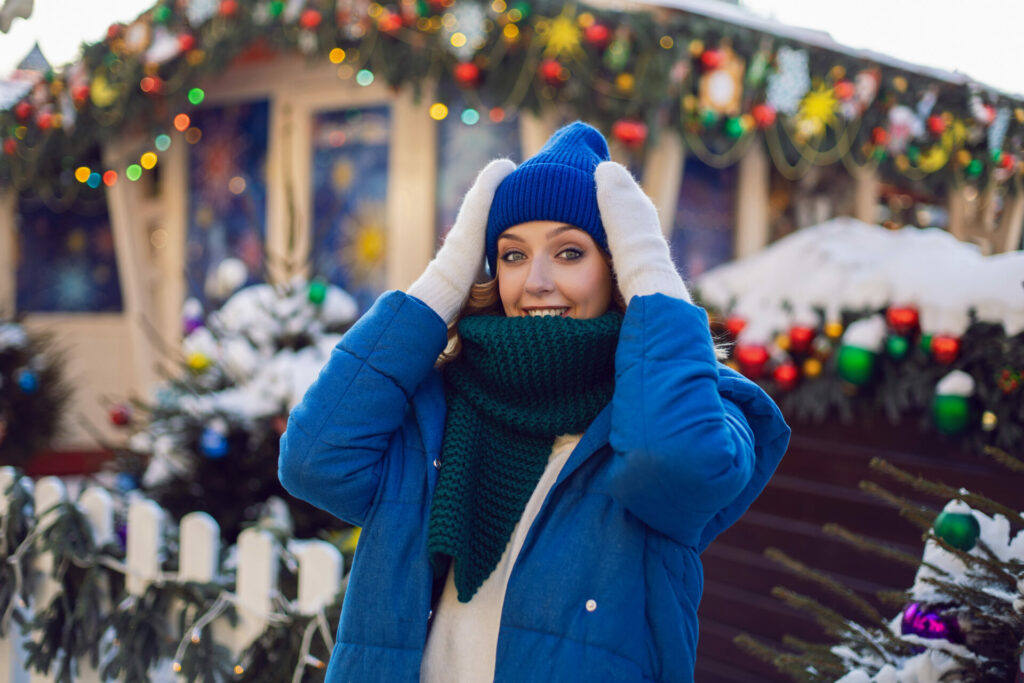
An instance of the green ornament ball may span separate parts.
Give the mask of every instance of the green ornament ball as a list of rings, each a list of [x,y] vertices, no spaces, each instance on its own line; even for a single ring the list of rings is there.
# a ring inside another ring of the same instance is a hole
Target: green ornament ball
[[[843,345],[839,351],[837,361],[839,375],[843,380],[858,386],[862,386],[868,382],[874,370],[876,356],[874,352],[857,347]]]
[[[308,300],[315,305],[319,305],[323,303],[326,297],[327,291],[327,286],[325,282],[317,280],[310,283],[308,293]]]
[[[977,159],[973,159],[966,167],[966,172],[968,176],[974,178],[978,177],[981,173],[983,169],[983,165],[981,161]]]
[[[165,24],[170,20],[172,12],[170,7],[163,5],[153,9],[153,22],[159,24]]]
[[[706,109],[700,113],[700,121],[704,127],[712,127],[718,120],[718,115],[714,110]]]
[[[921,334],[919,345],[920,350],[925,354],[930,356],[931,352],[931,344],[933,335],[929,333]]]
[[[969,407],[967,398],[962,396],[946,395],[936,395],[932,403],[932,415],[937,428],[942,433],[948,435],[955,435],[965,431],[969,421]]]
[[[417,0],[416,4],[415,4],[417,16],[422,17],[428,17],[431,13],[431,9],[429,3],[425,0]]]
[[[913,145],[909,145],[907,149],[907,156],[909,160],[912,164],[918,164],[920,157],[920,151],[918,147]]]
[[[887,352],[890,357],[896,360],[902,360],[908,353],[910,345],[906,337],[894,334],[887,337],[886,348]]]
[[[935,535],[950,545],[965,552],[974,547],[980,535],[980,526],[977,520],[972,514],[964,513],[943,512],[938,515],[933,525]]]
[[[517,2],[512,5],[512,9],[517,10],[521,15],[522,19],[527,19],[532,12],[532,5],[528,2]]]
[[[280,0],[276,0],[269,3],[269,12],[270,16],[274,17],[278,17],[283,11],[285,6],[284,2]]]
[[[738,117],[731,117],[726,121],[725,128],[726,132],[730,137],[735,139],[740,137],[743,135],[744,131],[743,125],[741,121]]]

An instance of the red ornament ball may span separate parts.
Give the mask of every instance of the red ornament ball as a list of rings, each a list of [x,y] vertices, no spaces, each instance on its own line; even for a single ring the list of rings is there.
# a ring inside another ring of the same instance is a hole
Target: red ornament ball
[[[815,329],[810,327],[799,325],[794,325],[789,329],[790,347],[791,351],[801,354],[806,353],[810,350],[811,343],[815,336]]]
[[[611,43],[611,31],[606,25],[598,23],[593,23],[584,30],[584,39],[586,43],[598,49],[604,49]]]
[[[235,15],[237,13],[239,6],[237,0],[222,0],[219,6],[219,13],[221,16],[228,17]]]
[[[567,70],[563,66],[558,60],[551,58],[543,60],[538,68],[538,75],[548,84],[557,87],[563,86],[568,80]]]
[[[36,126],[42,131],[48,131],[52,126],[53,120],[53,116],[50,112],[44,111],[39,113],[36,119]]]
[[[1000,160],[999,165],[1005,170],[1011,170],[1016,166],[1017,160],[1015,156],[1010,154],[1003,154]]]
[[[300,16],[299,23],[302,28],[309,29],[311,30],[316,28],[322,23],[322,15],[316,9],[306,9]]]
[[[960,340],[956,337],[945,335],[933,335],[931,343],[931,352],[936,361],[944,365],[948,365],[954,362],[958,356],[960,349]]]
[[[460,86],[467,88],[475,87],[479,84],[481,76],[481,70],[474,62],[461,62],[456,65],[453,70],[453,77]]]
[[[889,326],[900,335],[907,335],[917,328],[919,320],[918,311],[912,307],[903,307],[891,306],[887,309],[886,316],[886,320]]]
[[[727,330],[733,339],[736,339],[745,327],[747,322],[744,318],[737,316],[730,316],[725,320],[725,325]]]
[[[109,412],[109,418],[112,424],[116,426],[126,426],[131,422],[132,416],[132,412],[130,406],[123,404],[118,404],[111,408]]]
[[[21,121],[27,121],[33,112],[33,106],[27,101],[23,100],[17,104],[14,110],[15,116]]]
[[[623,119],[613,124],[612,131],[613,136],[628,147],[639,147],[643,145],[647,138],[648,134],[648,128],[643,122],[634,120],[627,120]]]
[[[181,52],[187,52],[195,48],[196,40],[194,36],[186,33],[179,36],[178,39],[178,45]]]
[[[850,99],[854,96],[855,92],[853,84],[847,80],[841,80],[836,82],[833,88],[836,96],[841,100],[846,100]]]
[[[403,21],[401,16],[395,13],[384,11],[378,21],[378,30],[384,33],[393,34],[403,27]]]
[[[883,127],[874,127],[871,134],[873,143],[877,145],[885,145],[888,140],[888,133]]]
[[[77,85],[72,90],[72,97],[76,103],[81,104],[87,101],[90,95],[90,90],[88,85]]]
[[[122,25],[118,23],[114,23],[109,26],[107,32],[107,40],[112,40],[118,37],[122,29]]]
[[[946,122],[940,115],[932,115],[927,118],[927,129],[934,135],[941,135],[946,129]]]
[[[767,350],[763,345],[755,344],[748,345],[739,345],[736,349],[736,359],[740,367],[741,372],[748,377],[754,379],[761,377],[764,371],[764,367],[770,357]]]
[[[762,129],[768,128],[774,124],[777,116],[776,111],[771,105],[765,104],[759,104],[754,106],[751,113],[757,126]]]
[[[707,70],[713,70],[721,66],[723,59],[722,53],[716,49],[707,49],[701,54],[700,58],[701,66]]]
[[[17,149],[17,143],[13,138],[9,138],[4,141],[3,149],[5,154],[12,156],[16,153]]]
[[[799,373],[796,365],[789,363],[784,363],[775,367],[773,374],[773,378],[781,390],[789,391],[796,387],[799,377]]]

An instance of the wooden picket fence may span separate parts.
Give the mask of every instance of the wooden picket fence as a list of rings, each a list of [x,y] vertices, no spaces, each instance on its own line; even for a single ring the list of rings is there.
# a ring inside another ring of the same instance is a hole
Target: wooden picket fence
[[[166,551],[161,545],[169,515],[153,501],[137,496],[128,503],[126,528],[125,587],[128,594],[141,597],[153,582],[172,580],[202,583],[217,582],[221,576],[219,527],[213,518],[204,512],[189,513],[180,523],[179,568],[173,578],[161,573],[161,560]],[[237,657],[264,631],[276,613],[275,602],[282,599],[278,591],[278,570],[281,548],[271,532],[252,527],[242,532],[237,539],[237,566],[234,590],[225,594],[226,600],[235,606],[238,618],[235,627],[222,618],[212,624],[217,641],[229,647]],[[289,541],[288,550],[297,560],[298,595],[292,606],[303,615],[317,615],[334,601],[342,584],[343,558],[335,546],[320,540]],[[0,467],[0,520],[7,513],[10,500],[6,494],[15,482],[32,488],[35,514],[42,514],[69,499],[65,484],[57,477],[46,477],[34,483],[8,467]],[[0,680],[15,683],[50,683],[54,676],[26,671],[23,637],[17,624],[11,623],[0,641]],[[115,539],[114,515],[115,505],[110,493],[101,487],[90,487],[77,499],[77,505],[89,521],[97,547]],[[32,561],[37,580],[26,612],[48,604],[60,586],[51,576],[55,558],[40,550]],[[173,681],[177,679],[169,659],[151,673],[154,681]],[[92,683],[102,680],[99,673],[86,662],[79,662],[79,682]],[[46,532],[47,516],[37,519],[37,545]]]

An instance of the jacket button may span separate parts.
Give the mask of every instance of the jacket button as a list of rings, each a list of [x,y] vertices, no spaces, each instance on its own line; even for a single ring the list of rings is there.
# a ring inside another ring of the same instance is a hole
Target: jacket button
[[[435,458],[433,462],[433,466],[437,469],[439,470],[441,467],[441,462],[439,459]]]
[[[590,599],[586,601],[585,607],[588,612],[593,612],[597,609],[597,605],[596,600]]]
[[[432,619],[434,612],[433,610],[430,610],[427,617],[428,621],[431,619]]]

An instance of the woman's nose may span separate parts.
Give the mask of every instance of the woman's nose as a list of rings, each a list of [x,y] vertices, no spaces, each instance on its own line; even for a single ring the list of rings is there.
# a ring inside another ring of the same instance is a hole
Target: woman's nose
[[[532,295],[540,295],[550,293],[555,288],[551,277],[550,266],[544,258],[534,258],[530,264],[530,271],[525,286],[527,292]]]

